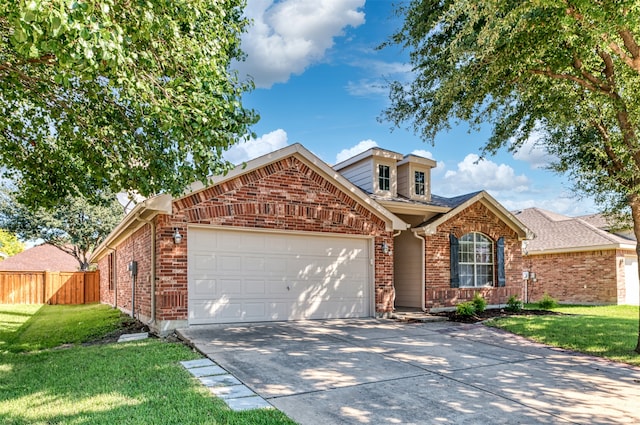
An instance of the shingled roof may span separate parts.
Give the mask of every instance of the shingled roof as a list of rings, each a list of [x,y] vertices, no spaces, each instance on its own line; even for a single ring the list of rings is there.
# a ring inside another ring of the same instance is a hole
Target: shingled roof
[[[49,244],[42,244],[26,250],[4,260],[0,261],[0,271],[77,271],[79,268],[79,262],[72,256]]]
[[[635,249],[635,241],[610,233],[580,218],[570,217],[537,208],[529,208],[513,213],[517,218],[536,234],[536,238],[527,242],[527,252],[531,254],[547,252],[562,252],[581,251],[597,249],[613,249],[617,248],[628,249]]]

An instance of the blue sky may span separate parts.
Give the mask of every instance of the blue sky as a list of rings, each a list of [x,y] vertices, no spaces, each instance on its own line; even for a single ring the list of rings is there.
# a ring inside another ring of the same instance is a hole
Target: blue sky
[[[246,14],[254,23],[243,37],[242,45],[248,60],[234,65],[243,76],[249,75],[255,80],[256,90],[244,96],[244,105],[259,112],[261,120],[253,129],[258,138],[234,147],[225,155],[231,162],[239,163],[293,143],[300,143],[330,165],[374,146],[392,150],[403,154],[414,153],[434,159],[439,163],[432,173],[432,193],[443,196],[455,196],[484,189],[510,210],[537,207],[572,216],[597,212],[592,200],[575,198],[568,179],[543,169],[549,158],[531,143],[515,155],[504,150],[477,163],[478,155],[491,130],[469,133],[465,124],[438,135],[433,145],[422,140],[410,130],[392,127],[391,123],[377,121],[388,104],[387,80],[405,81],[411,78],[408,55],[399,48],[375,49],[401,25],[401,20],[393,14],[392,0],[249,0]]]

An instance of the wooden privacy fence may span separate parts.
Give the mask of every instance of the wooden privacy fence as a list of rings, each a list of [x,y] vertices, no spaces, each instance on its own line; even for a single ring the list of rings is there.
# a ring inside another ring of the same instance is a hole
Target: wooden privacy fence
[[[85,272],[39,272],[17,271],[0,271],[0,304],[85,304],[99,301],[99,271]]]

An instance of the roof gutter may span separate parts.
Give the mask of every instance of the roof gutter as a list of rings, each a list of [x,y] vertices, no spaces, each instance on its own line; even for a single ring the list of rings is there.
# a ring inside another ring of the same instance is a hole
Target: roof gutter
[[[613,244],[609,245],[597,245],[593,246],[571,247],[543,249],[533,251],[529,250],[525,256],[543,255],[552,254],[571,253],[580,252],[601,251],[620,250],[624,250],[635,251],[637,245],[627,244]]]
[[[158,214],[172,214],[172,204],[173,198],[167,194],[163,194],[148,199],[136,205],[112,231],[98,247],[94,251],[89,262],[95,263],[108,254],[108,248],[116,246],[128,237],[144,224],[140,224],[140,218],[150,220]]]

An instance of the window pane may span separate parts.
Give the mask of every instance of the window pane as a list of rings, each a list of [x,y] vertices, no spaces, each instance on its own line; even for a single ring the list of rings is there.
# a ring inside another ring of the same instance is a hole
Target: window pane
[[[474,286],[473,265],[460,265],[459,275],[460,281],[460,287],[470,286]]]
[[[415,171],[415,194],[418,195],[424,195],[425,193],[425,176],[424,172],[419,171]]]
[[[492,285],[494,280],[494,264],[493,241],[487,237],[479,233],[472,232],[462,236],[459,241],[460,287],[468,287]]]
[[[382,190],[388,191],[390,187],[390,170],[389,166],[383,165],[379,165],[379,189]]]

